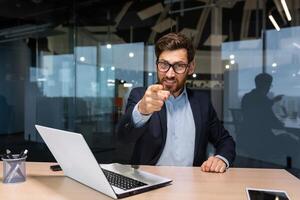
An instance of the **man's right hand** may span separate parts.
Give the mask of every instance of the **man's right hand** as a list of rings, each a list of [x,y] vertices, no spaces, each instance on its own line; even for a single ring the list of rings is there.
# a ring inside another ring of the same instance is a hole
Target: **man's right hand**
[[[141,114],[146,115],[152,114],[152,113],[156,111],[160,111],[163,105],[165,100],[167,100],[170,95],[170,92],[166,90],[163,90],[163,86],[159,84],[155,84],[148,87],[145,93],[145,94],[139,103],[138,108],[138,110]]]

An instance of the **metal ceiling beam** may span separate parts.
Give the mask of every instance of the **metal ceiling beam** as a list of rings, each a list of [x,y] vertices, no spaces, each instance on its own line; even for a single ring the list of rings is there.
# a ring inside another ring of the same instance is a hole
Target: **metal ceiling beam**
[[[196,48],[198,47],[200,41],[204,28],[205,24],[207,21],[209,14],[210,13],[212,8],[211,6],[208,6],[202,9],[204,10],[202,11],[200,17],[196,26],[197,33],[193,39],[193,43]],[[207,5],[211,5],[213,1],[214,0],[209,0],[207,3]]]
[[[133,1],[129,1],[131,2],[126,2],[124,6],[123,6],[121,11],[119,13],[115,19],[116,24],[115,27],[116,28],[119,24],[122,19],[128,10],[131,5],[132,5]]]
[[[174,10],[170,10],[169,13],[170,14],[182,13],[183,12],[192,11],[201,9],[214,7],[217,5],[213,3],[210,4],[205,5],[201,6],[198,6],[189,8]]]
[[[164,20],[168,14],[169,11],[171,7],[171,4],[167,4],[164,8],[163,12],[160,15],[155,24],[158,24]],[[155,37],[157,33],[153,30],[152,31],[149,37],[148,42],[151,44],[153,44],[155,39]]]

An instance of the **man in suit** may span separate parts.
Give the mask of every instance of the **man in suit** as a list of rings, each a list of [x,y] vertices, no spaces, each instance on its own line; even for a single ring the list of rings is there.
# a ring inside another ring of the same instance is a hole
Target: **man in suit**
[[[195,63],[194,59],[195,51],[191,41],[184,34],[169,33],[158,40],[155,45],[158,84],[151,85],[147,88],[134,88],[131,92],[128,99],[125,115],[121,121],[118,128],[118,135],[124,141],[135,141],[135,145],[132,158],[132,164],[137,164],[179,166],[201,166],[201,169],[206,172],[224,172],[228,167],[232,165],[235,155],[235,144],[232,138],[222,125],[218,119],[215,111],[207,95],[199,91],[191,90],[185,87],[186,78],[193,73],[195,69]],[[212,143],[216,149],[215,154],[206,160],[206,150],[208,142]]]
[[[252,90],[244,95],[241,101],[241,106],[243,114],[244,121],[245,131],[251,134],[257,134],[257,133],[274,135],[271,133],[273,129],[284,129],[284,123],[279,120],[273,112],[272,108],[274,104],[282,99],[283,95],[279,95],[273,98],[269,98],[267,95],[269,92],[272,84],[273,78],[270,74],[264,73],[259,73],[255,78],[255,89]],[[256,130],[252,132],[251,130]],[[262,139],[260,136],[260,141]]]
[[[297,138],[298,137],[285,131],[284,123],[278,118],[273,111],[273,104],[282,100],[283,95],[278,95],[272,98],[268,97],[268,94],[272,86],[273,78],[269,73],[260,73],[255,78],[255,88],[244,95],[241,101],[241,105],[243,120],[241,128],[241,134],[238,134],[237,140],[242,149],[252,156],[262,159],[270,158],[270,154],[275,155],[279,160],[283,157],[291,156],[294,157],[298,156],[299,143]],[[273,157],[271,161],[275,161]],[[282,134],[276,134],[276,132],[280,133]]]

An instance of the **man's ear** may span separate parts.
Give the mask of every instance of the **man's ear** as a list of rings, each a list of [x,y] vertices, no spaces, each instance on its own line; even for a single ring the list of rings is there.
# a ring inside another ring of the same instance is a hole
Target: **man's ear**
[[[194,73],[195,69],[195,61],[194,59],[191,63],[190,61],[190,65],[188,69],[188,75],[192,75]]]

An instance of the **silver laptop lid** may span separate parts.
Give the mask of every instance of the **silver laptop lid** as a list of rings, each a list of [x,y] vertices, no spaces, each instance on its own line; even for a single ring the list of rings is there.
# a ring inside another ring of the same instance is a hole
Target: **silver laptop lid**
[[[53,155],[57,161],[61,166],[66,176],[74,179],[86,185],[111,197],[117,199],[117,197],[110,184],[107,180],[100,167],[87,144],[81,134],[51,128],[38,125],[34,125],[38,131]]]

